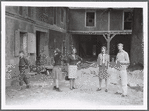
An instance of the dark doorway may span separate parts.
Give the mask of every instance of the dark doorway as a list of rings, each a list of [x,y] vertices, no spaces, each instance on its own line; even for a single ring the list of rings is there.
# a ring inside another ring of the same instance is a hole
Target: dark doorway
[[[40,32],[38,31],[36,31],[36,57],[39,57],[40,55]]]
[[[75,47],[79,47],[79,50],[77,49],[79,51],[78,54],[83,58],[93,59],[91,58],[96,59],[97,59],[98,55],[101,51],[101,49],[102,45],[106,45],[106,42],[104,38],[102,37],[104,36],[96,35],[79,35],[75,34],[74,33],[73,38],[77,38],[79,39],[74,39],[72,40],[77,40],[73,42],[77,42],[78,46]]]

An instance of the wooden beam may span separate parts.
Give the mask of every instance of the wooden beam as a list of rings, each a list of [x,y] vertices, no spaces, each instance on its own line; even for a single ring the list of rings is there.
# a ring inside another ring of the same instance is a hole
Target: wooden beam
[[[106,39],[107,43],[107,53],[110,54],[110,44],[111,40],[115,37],[116,34],[112,34],[108,33],[107,34],[103,34],[103,37]],[[111,37],[111,35],[112,35],[112,36]]]
[[[107,42],[107,39],[104,33],[103,36]]]
[[[116,34],[113,34],[110,38],[111,40],[110,41],[114,38]]]
[[[108,11],[108,31],[110,31],[110,11]]]

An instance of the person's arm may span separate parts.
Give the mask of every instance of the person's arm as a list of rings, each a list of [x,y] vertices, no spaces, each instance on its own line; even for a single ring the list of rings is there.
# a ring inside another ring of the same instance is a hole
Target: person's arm
[[[69,67],[70,59],[70,55],[68,55],[67,60],[67,64]]]
[[[130,63],[128,53],[125,53],[124,56],[124,60],[119,62],[122,64],[129,64]]]
[[[29,66],[29,60],[28,62],[27,58],[24,57],[24,59],[26,66]]]
[[[98,56],[97,63],[100,67],[101,64],[99,63],[101,62],[101,58],[100,54]]]
[[[81,62],[83,60],[79,55],[78,57]]]
[[[110,57],[111,56],[107,55],[107,64],[108,68],[110,64]]]
[[[116,54],[116,58],[115,62],[117,65],[118,58]]]
[[[127,52],[126,54],[125,52],[124,59],[126,60],[120,62],[125,65],[129,65],[130,63],[129,57]]]
[[[77,54],[79,61],[78,60],[77,64],[81,63],[81,62],[83,59],[79,56]]]
[[[118,69],[119,69],[120,65],[120,63],[118,59],[118,55],[117,53],[115,64],[115,68]]]

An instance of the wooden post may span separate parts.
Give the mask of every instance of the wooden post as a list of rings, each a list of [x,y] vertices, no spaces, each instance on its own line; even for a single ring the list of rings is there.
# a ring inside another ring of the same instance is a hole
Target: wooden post
[[[112,37],[113,39],[116,34],[112,34],[108,33],[107,34],[103,34],[104,37],[107,42],[107,52],[109,56],[110,54],[110,43],[112,39]],[[111,35],[112,35],[112,36],[111,37]]]

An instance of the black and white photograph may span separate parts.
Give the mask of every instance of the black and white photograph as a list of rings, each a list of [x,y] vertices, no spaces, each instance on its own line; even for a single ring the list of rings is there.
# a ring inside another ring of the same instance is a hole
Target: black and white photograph
[[[109,110],[118,109],[126,110],[137,109],[143,110],[147,109],[147,104],[148,68],[148,2],[68,2],[57,2],[51,1],[47,2],[37,1],[14,1],[1,2],[2,33],[1,41],[2,53],[2,63],[1,67],[2,71],[1,75],[2,109],[21,109],[25,110],[30,109],[35,109],[39,110],[46,109],[48,110],[53,109],[111,109]]]

